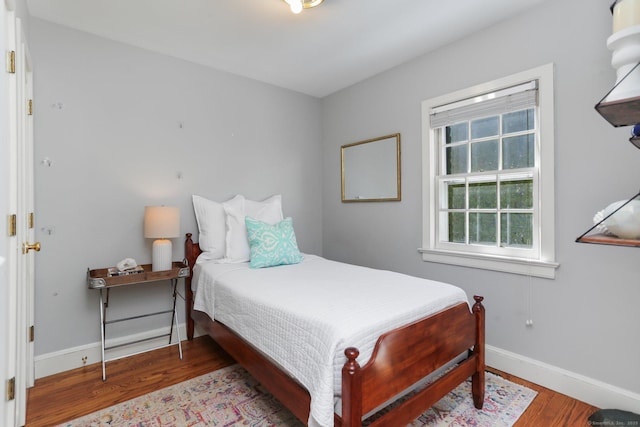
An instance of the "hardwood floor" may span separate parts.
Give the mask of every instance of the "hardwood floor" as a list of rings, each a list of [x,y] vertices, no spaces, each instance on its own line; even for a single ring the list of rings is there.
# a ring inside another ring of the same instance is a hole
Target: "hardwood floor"
[[[27,405],[27,427],[52,426],[98,410],[224,367],[234,363],[233,359],[229,356],[208,337],[203,336],[183,343],[183,360],[178,359],[178,348],[174,346],[114,361],[107,364],[107,382],[101,380],[101,364],[99,363],[36,380],[35,386],[29,390]],[[493,369],[488,369],[511,381],[522,384],[539,392],[537,396],[523,415],[516,423],[515,427],[563,426],[590,426],[587,419],[597,408],[531,383]]]
[[[33,427],[49,427],[145,394],[213,371],[234,363],[233,359],[229,356],[208,337],[204,336],[190,341],[183,341],[183,359],[180,360],[177,346],[168,347],[106,363],[107,380],[103,383],[101,363],[91,365],[36,380],[35,386],[28,391],[26,426]]]

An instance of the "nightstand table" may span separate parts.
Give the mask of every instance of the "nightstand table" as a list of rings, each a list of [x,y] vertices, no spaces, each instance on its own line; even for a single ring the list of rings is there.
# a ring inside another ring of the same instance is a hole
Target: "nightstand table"
[[[173,262],[170,270],[152,272],[152,264],[142,265],[144,272],[119,276],[110,276],[108,268],[87,270],[87,284],[89,289],[97,289],[100,293],[99,301],[100,307],[102,374],[102,379],[106,382],[106,362],[140,353],[178,344],[180,359],[182,359],[182,350],[176,309],[177,287],[178,279],[189,277],[189,268],[182,262]],[[152,282],[167,281],[171,282],[173,294],[173,308],[168,310],[138,315],[130,317],[107,320],[107,311],[109,304],[109,293],[112,288],[133,286]],[[168,333],[126,343],[105,347],[106,336],[106,326],[115,323],[168,313],[172,313],[171,327]],[[105,358],[105,352],[111,349],[159,338],[169,336],[168,344],[158,346],[138,352],[119,356],[109,359]],[[177,342],[172,343],[174,325],[176,330]]]

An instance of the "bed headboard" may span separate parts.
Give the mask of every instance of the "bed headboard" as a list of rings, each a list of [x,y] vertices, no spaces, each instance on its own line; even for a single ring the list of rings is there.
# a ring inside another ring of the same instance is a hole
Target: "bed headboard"
[[[193,294],[191,284],[193,273],[193,268],[198,257],[202,252],[198,243],[194,243],[192,239],[192,233],[186,233],[185,246],[185,259],[189,267],[190,274],[185,280],[185,301],[187,325],[187,337],[189,340],[193,339],[194,331],[194,323],[191,314],[193,303]]]

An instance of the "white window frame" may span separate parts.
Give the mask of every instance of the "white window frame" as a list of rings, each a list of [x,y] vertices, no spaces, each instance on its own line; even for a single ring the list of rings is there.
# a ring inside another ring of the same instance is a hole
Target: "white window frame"
[[[422,124],[423,144],[422,148],[423,174],[423,236],[421,252],[424,261],[442,263],[553,279],[559,265],[555,260],[555,246],[554,167],[554,64],[547,64],[542,66],[482,84],[426,100],[422,102]],[[430,114],[434,108],[483,95],[532,81],[536,79],[538,87],[538,137],[536,141],[535,155],[537,160],[534,172],[538,174],[538,183],[534,197],[534,230],[539,244],[531,250],[520,253],[505,248],[503,252],[492,249],[485,251],[474,246],[461,244],[441,244],[438,234],[438,188],[437,178],[440,155],[436,132],[430,125]]]

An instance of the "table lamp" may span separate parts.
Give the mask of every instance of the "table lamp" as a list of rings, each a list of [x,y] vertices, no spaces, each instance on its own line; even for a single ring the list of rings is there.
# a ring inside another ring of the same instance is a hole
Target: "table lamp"
[[[159,271],[170,270],[172,267],[172,242],[168,239],[179,237],[180,216],[178,207],[158,206],[146,206],[144,218],[144,237],[157,239],[153,242],[152,255],[152,271]]]

